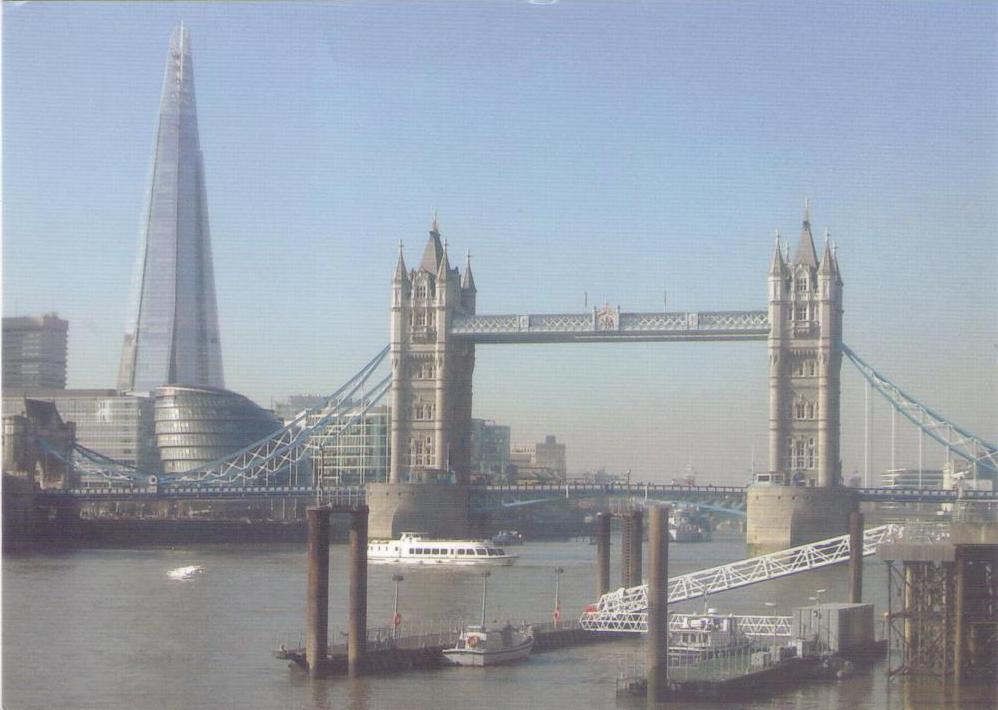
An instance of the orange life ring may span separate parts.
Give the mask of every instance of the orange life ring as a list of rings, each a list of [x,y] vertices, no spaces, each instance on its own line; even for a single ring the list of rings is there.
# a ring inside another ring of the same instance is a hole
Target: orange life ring
[[[472,648],[478,647],[479,640],[479,636],[469,636],[467,640],[467,645]]]

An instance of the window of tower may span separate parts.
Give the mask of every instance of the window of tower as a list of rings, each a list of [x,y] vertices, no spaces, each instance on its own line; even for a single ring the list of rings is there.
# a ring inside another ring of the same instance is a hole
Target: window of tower
[[[801,276],[796,279],[796,290],[799,292],[807,292],[809,288],[808,279],[806,276]]]
[[[816,374],[816,363],[814,359],[810,359],[806,361],[807,371],[807,376],[814,377]]]
[[[806,457],[807,469],[815,469],[815,440],[813,437],[809,437],[807,441],[806,450]]]
[[[425,285],[418,285],[415,289],[415,299],[425,299],[427,295],[427,289]]]
[[[795,320],[803,321],[808,320],[808,309],[807,305],[797,305],[794,310],[795,316]]]

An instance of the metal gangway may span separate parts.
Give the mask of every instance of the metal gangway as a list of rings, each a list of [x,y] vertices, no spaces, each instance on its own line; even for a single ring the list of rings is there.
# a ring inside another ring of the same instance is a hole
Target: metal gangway
[[[794,574],[828,566],[848,560],[850,553],[849,534],[828,539],[679,576],[669,581],[668,600],[670,604],[698,598]],[[588,630],[642,633],[647,631],[647,584],[634,587],[617,589],[604,595],[596,603],[584,611],[579,620],[582,627]],[[863,556],[873,555],[879,545],[899,539],[904,529],[903,525],[889,524],[866,529],[863,534]]]
[[[746,636],[763,638],[790,637],[792,628],[792,616],[738,615],[732,614],[724,616],[737,619],[739,631]],[[695,623],[711,615],[707,614],[671,614],[669,624],[670,631],[679,631],[695,629]],[[647,631],[646,626],[639,631]]]

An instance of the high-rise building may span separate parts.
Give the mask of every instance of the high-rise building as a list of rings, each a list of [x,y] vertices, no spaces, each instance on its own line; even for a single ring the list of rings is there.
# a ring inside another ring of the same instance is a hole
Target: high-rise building
[[[471,421],[471,472],[473,478],[486,482],[507,482],[510,462],[510,427],[474,417]]]
[[[118,385],[121,391],[150,392],[162,384],[224,386],[202,155],[199,142],[189,31],[180,25],[171,38],[162,90],[153,168],[120,367]]]
[[[15,317],[3,317],[2,366],[2,382],[4,389],[15,388],[33,388],[62,389],[66,388],[67,342],[68,322],[51,313],[43,316]]]
[[[310,437],[308,444],[315,484],[322,487],[349,485],[363,485],[367,483],[386,481],[389,461],[389,419],[387,407],[381,406],[372,408],[365,412],[359,406],[347,409],[334,417],[322,431]],[[307,424],[314,424],[322,415],[322,411],[314,411],[308,415]]]

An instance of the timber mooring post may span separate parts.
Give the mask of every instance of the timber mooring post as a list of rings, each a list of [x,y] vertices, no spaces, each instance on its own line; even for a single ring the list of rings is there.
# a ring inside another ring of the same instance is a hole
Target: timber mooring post
[[[363,670],[364,657],[366,652],[367,624],[367,565],[368,521],[369,507],[360,506],[350,513],[349,546],[350,560],[349,564],[348,633],[348,669],[351,676],[359,675]]]
[[[610,582],[610,558],[611,514],[603,512],[599,512],[596,517],[596,534],[598,578],[598,598],[609,592]]]
[[[864,517],[861,512],[855,511],[850,514],[849,523],[849,546],[850,601],[857,604],[862,602],[863,552],[863,541]]]
[[[305,652],[309,675],[313,677],[320,677],[325,671],[328,647],[328,592],[329,570],[330,515],[331,509],[327,506],[307,507],[307,602],[305,640]]]
[[[643,514],[641,510],[635,509],[631,514],[629,554],[630,563],[629,566],[629,580],[627,586],[632,587],[640,586],[642,583],[642,559],[644,530],[643,523]]]
[[[619,514],[620,526],[620,541],[621,545],[620,556],[620,586],[626,588],[630,586],[630,576],[631,536],[630,531],[632,523],[632,518],[630,510]]]
[[[654,506],[649,509],[649,540],[650,548],[649,573],[647,593],[648,611],[648,630],[646,640],[646,663],[647,699],[649,704],[663,702],[668,685],[668,588],[669,506]]]

